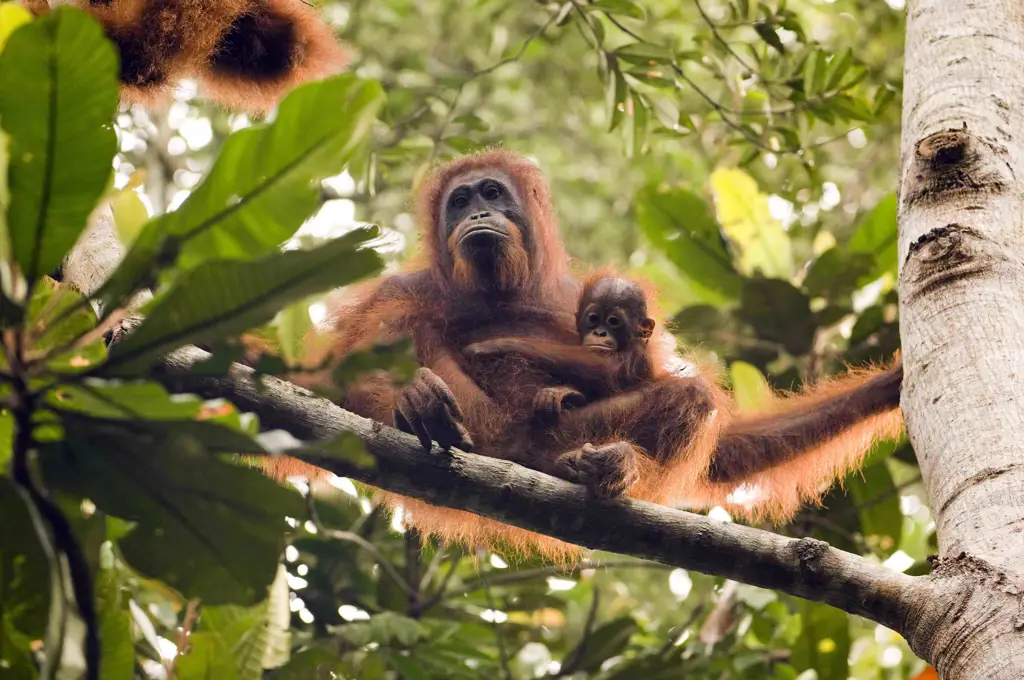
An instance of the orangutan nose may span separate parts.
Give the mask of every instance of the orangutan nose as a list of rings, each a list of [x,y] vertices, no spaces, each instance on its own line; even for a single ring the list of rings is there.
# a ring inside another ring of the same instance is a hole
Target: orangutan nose
[[[483,212],[475,213],[467,219],[472,222],[479,221],[489,218],[492,216],[491,212],[487,211]]]

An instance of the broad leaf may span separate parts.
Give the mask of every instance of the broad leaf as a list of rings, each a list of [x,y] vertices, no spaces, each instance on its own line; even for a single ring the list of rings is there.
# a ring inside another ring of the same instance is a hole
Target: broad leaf
[[[109,361],[102,371],[105,376],[134,376],[166,353],[190,343],[200,344],[218,341],[269,321],[285,305],[325,290],[346,285],[380,269],[383,261],[374,250],[356,248],[374,234],[376,229],[359,229],[313,250],[278,253],[255,261],[234,260],[208,262],[185,274],[175,287],[153,304],[143,325],[124,340],[112,347]]]
[[[0,120],[11,141],[9,232],[14,255],[28,281],[55,269],[87,224],[87,219],[107,186],[116,149],[116,137],[111,123],[118,103],[117,57],[111,42],[107,40],[99,24],[82,11],[65,5],[15,30],[0,56]]]
[[[122,594],[117,572],[113,569],[104,569],[99,572],[96,582],[96,600],[100,626],[100,638],[102,645],[101,670],[100,677],[104,680],[132,680],[135,663],[135,651],[131,628],[131,617],[128,611],[126,597]]]
[[[753,411],[763,404],[771,395],[771,389],[765,378],[756,367],[741,361],[731,363],[730,372],[732,387],[732,391],[735,398],[736,404],[740,411]]]
[[[26,9],[14,3],[5,3],[0,6],[0,52],[2,52],[8,39],[13,32],[22,25],[31,21],[33,17],[31,13]]]
[[[14,659],[8,653],[29,654],[29,641],[41,638],[45,632],[49,607],[49,570],[46,554],[37,539],[30,515],[23,501],[8,478],[0,477],[0,538],[0,636],[5,636],[14,647],[0,646],[0,663]]]
[[[118,542],[123,556],[132,567],[143,575],[164,581],[187,597],[199,597],[207,604],[253,604],[264,599],[275,574],[284,542],[286,516],[299,517],[305,512],[300,498],[255,470],[227,463],[212,455],[219,451],[254,452],[258,446],[243,447],[244,436],[210,423],[190,421],[132,421],[89,418],[62,413],[66,440],[43,446],[41,459],[47,481],[55,488],[88,499],[105,512],[137,524],[133,531]]]
[[[320,190],[317,180],[340,173],[366,136],[384,99],[379,85],[347,74],[296,88],[281,104],[276,120],[271,125],[259,125],[236,132],[227,139],[209,176],[194,190],[178,210],[155,219],[145,227],[113,277],[98,294],[106,305],[124,298],[154,276],[154,269],[175,264],[188,269],[214,258],[249,259],[265,255],[289,238],[320,205]]]
[[[709,303],[726,303],[736,299],[740,291],[740,278],[734,268],[717,223],[703,200],[696,194],[685,189],[648,186],[640,191],[636,198],[637,218],[641,229],[654,245],[663,251],[684,276],[692,281],[694,289]]]
[[[628,644],[631,636],[638,630],[638,624],[633,618],[628,616],[613,620],[599,627],[579,643],[579,661],[576,667],[580,670],[589,671],[595,671],[599,670],[604,661],[622,652]]]
[[[898,201],[895,193],[885,196],[859,226],[847,246],[852,252],[869,254],[874,260],[874,265],[860,283],[866,283],[887,273],[896,274],[898,263],[898,228],[897,223]]]
[[[738,248],[739,254],[737,265],[741,272],[749,276],[757,273],[770,278],[790,278],[795,269],[789,236],[769,210],[768,197],[759,192],[756,181],[740,169],[716,169],[709,179],[714,193],[717,216],[723,230]]]
[[[175,679],[181,680],[240,680],[231,650],[222,638],[214,632],[200,631],[189,636],[190,649],[187,654],[176,661],[175,670]]]
[[[847,680],[850,645],[849,622],[845,613],[827,605],[800,600],[799,605],[802,622],[802,634],[792,650],[791,663],[799,670],[815,669],[818,680]]]
[[[870,254],[859,252],[849,252],[834,246],[820,255],[812,264],[804,280],[803,287],[811,297],[825,297],[834,299],[849,296],[859,287],[860,282],[874,266],[874,259]]]
[[[264,601],[251,607],[244,607],[236,605],[225,605],[204,608],[202,616],[203,630],[219,638],[216,648],[229,650],[233,659],[235,672],[240,680],[261,680],[265,668],[282,664],[265,664],[270,648],[276,651],[269,657],[280,656],[282,648],[286,662],[289,645],[288,625],[291,619],[288,604],[288,588],[285,576],[286,571],[282,564],[278,570],[270,596]],[[271,617],[271,604],[277,617]],[[283,621],[281,615],[283,606]]]
[[[811,311],[808,297],[785,280],[754,278],[743,280],[743,291],[739,315],[754,327],[760,337],[782,344],[791,355],[800,356],[810,349],[816,327],[815,318]]]
[[[847,481],[849,491],[858,509],[862,529],[866,541],[879,552],[887,555],[899,548],[902,535],[903,517],[900,507],[900,497],[889,469],[884,460],[864,469],[861,474],[852,474]]]

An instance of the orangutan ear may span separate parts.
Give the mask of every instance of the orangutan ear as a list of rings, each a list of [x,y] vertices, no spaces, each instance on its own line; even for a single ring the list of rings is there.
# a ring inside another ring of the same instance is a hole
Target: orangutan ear
[[[653,319],[644,317],[640,319],[637,325],[637,336],[641,338],[649,338],[651,337],[656,324]]]
[[[332,31],[320,18],[317,12],[300,0],[252,0],[252,10],[240,14],[224,32],[199,75],[204,96],[230,108],[257,111],[269,109],[287,92],[303,82],[339,72],[345,64],[345,56]]]

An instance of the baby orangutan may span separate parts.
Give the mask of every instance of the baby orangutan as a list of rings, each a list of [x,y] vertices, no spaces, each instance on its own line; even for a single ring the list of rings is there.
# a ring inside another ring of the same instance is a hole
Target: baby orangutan
[[[653,378],[654,366],[646,347],[656,323],[648,315],[646,294],[638,284],[625,278],[600,275],[589,280],[583,289],[576,315],[576,322],[581,344],[575,347],[539,339],[497,338],[469,345],[463,352],[469,358],[507,354],[519,355],[564,385],[541,388],[537,393],[534,404],[535,417],[542,426],[554,425],[563,411],[632,388]]]

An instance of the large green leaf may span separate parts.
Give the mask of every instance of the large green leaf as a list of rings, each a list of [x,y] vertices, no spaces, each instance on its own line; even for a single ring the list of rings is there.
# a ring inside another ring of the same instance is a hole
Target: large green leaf
[[[865,468],[860,475],[854,474],[847,480],[849,491],[857,507],[865,540],[874,548],[887,555],[895,551],[900,545],[902,535],[903,517],[900,507],[900,497],[886,462],[882,461]]]
[[[897,223],[898,205],[897,194],[893,193],[885,196],[858,227],[847,246],[852,252],[869,254],[875,263],[861,283],[866,283],[887,273],[896,274],[898,265],[898,227]]]
[[[0,476],[0,551],[0,643],[0,669],[7,663],[16,668],[22,662],[32,663],[29,643],[42,637],[45,633],[50,599],[50,572],[46,555],[36,536],[30,515],[23,501],[8,478]]]
[[[576,666],[579,670],[592,671],[597,671],[606,660],[622,652],[628,644],[631,637],[638,629],[638,623],[631,617],[626,616],[611,621],[599,627],[579,643],[577,654],[579,660]]]
[[[768,197],[760,192],[756,181],[751,176],[736,168],[719,168],[712,173],[709,181],[714,193],[717,216],[723,230],[738,248],[737,268],[747,276],[758,274],[766,277],[788,279],[793,275],[794,263],[790,239],[779,221],[770,213]]]
[[[290,619],[288,604],[289,593],[284,567],[280,565],[269,598],[249,608],[236,605],[224,605],[204,608],[202,616],[203,630],[219,638],[219,644],[214,648],[229,650],[234,661],[234,670],[239,680],[261,680],[264,668],[279,664],[264,664],[269,648],[288,650],[289,644],[288,626]],[[272,604],[275,615],[283,608],[283,620],[271,615]]]
[[[98,23],[79,9],[63,6],[15,30],[0,56],[0,120],[11,139],[11,160],[9,174],[11,196],[8,223],[13,253],[27,279],[32,280],[56,267],[87,224],[87,219],[105,189],[111,174],[117,140],[111,123],[118,103],[117,56]]]
[[[186,421],[136,421],[89,418],[69,413],[60,414],[67,439],[42,446],[42,461],[46,478],[53,488],[90,499],[100,510],[137,524],[133,531],[118,542],[125,560],[141,574],[163,581],[188,597],[198,597],[208,604],[253,604],[266,598],[284,546],[285,517],[299,517],[305,512],[301,498],[253,469],[230,464],[212,455],[217,451],[253,452],[259,450],[242,435],[208,422]]]
[[[314,250],[277,253],[256,261],[233,260],[208,262],[185,274],[175,287],[155,303],[143,325],[124,340],[112,347],[108,363],[101,370],[107,376],[132,376],[148,368],[151,363],[170,351],[189,343],[212,343],[266,322],[289,303],[328,289],[345,285],[379,270],[383,264],[380,256],[370,248],[357,248],[377,231],[372,229],[357,229]]]
[[[344,75],[298,87],[284,99],[274,124],[256,126],[236,132],[226,140],[212,170],[179,209],[155,219],[144,228],[109,283],[98,293],[105,303],[120,300],[154,276],[156,268],[178,265],[190,269],[208,260],[220,258],[249,259],[267,254],[291,236],[320,204],[319,179],[339,173],[366,136],[382,104],[383,95],[378,83]]]
[[[850,649],[850,637],[848,616],[843,612],[827,605],[801,600],[798,605],[802,621],[802,633],[792,650],[791,663],[799,670],[815,669],[818,680],[848,680],[848,660]]]
[[[807,352],[811,345],[816,325],[808,297],[787,281],[779,279],[752,278],[743,280],[742,298],[739,316],[754,327],[760,336],[768,340],[781,343],[791,354],[799,356]]]
[[[117,571],[113,569],[103,569],[99,572],[96,582],[96,599],[100,625],[100,638],[102,645],[101,670],[100,677],[104,680],[132,680],[135,663],[135,652],[131,629],[131,618],[127,608],[127,599],[122,594]]]
[[[649,240],[666,254],[680,272],[692,281],[694,289],[700,293],[706,302],[718,304],[734,301],[740,293],[740,278],[734,268],[717,223],[705,202],[696,193],[680,188],[671,189],[659,186],[648,186],[641,190],[636,196],[636,208],[638,223]]]

